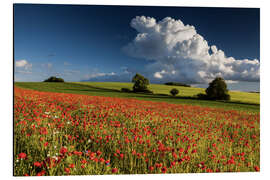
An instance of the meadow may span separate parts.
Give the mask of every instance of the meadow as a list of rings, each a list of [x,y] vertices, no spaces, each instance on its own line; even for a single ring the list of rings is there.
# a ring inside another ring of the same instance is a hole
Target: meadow
[[[145,95],[138,98],[133,98],[135,93],[123,93],[118,91],[113,83],[106,88],[91,84],[59,83],[15,83],[14,97],[14,176],[49,176],[70,175],[133,174],[182,173],[239,172],[253,172],[260,171],[260,115],[256,104],[233,103],[202,101],[203,106],[194,99],[179,97],[174,98],[164,95],[168,102],[161,99],[151,101],[157,94],[151,96]],[[165,93],[165,88],[156,93]],[[243,111],[246,106],[248,110]]]
[[[133,98],[141,100],[145,100],[159,102],[164,102],[176,104],[180,104],[197,105],[207,107],[213,107],[226,109],[231,110],[251,111],[255,112],[259,112],[260,108],[259,104],[260,100],[260,93],[254,93],[231,91],[229,93],[231,96],[231,101],[217,101],[199,100],[193,96],[204,92],[203,88],[173,86],[154,84],[150,84],[149,89],[155,93],[153,94],[126,93],[119,90],[122,88],[132,88],[132,83],[106,82],[84,82],[64,83],[60,83],[28,82],[16,82],[15,85],[22,88],[31,89],[39,91],[65,93],[80,94],[94,96],[114,97],[125,98]],[[177,88],[180,92],[176,97],[172,97],[168,94],[172,88]]]

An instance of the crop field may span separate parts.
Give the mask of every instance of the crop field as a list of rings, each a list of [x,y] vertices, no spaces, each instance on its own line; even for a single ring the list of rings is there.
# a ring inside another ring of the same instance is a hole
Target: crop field
[[[90,91],[92,96],[86,95],[82,84],[78,89],[67,88],[65,83],[58,86],[60,92],[44,92],[52,90],[47,86],[39,87],[32,84],[15,83],[14,93],[14,176],[66,175],[137,174],[180,173],[229,172],[249,172],[260,171],[260,112],[251,110],[245,111],[214,107],[199,106],[195,104],[181,104],[158,101],[153,101],[130,98],[123,98],[117,91],[114,97],[99,96],[98,92]],[[104,94],[113,92],[103,90]],[[80,93],[71,93],[76,90]]]

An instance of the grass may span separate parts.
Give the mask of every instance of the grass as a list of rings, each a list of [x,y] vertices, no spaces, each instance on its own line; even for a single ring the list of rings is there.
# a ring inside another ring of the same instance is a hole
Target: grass
[[[149,89],[153,91],[156,94],[165,94],[170,95],[169,91],[173,88],[175,88],[179,90],[179,92],[178,96],[181,97],[193,97],[193,96],[198,94],[199,93],[204,93],[205,89],[204,88],[190,87],[174,86],[170,86],[161,84],[149,84]],[[252,93],[236,91],[230,91],[231,99],[232,101],[237,102],[257,104],[260,104],[260,94],[258,93]],[[133,84],[131,83],[110,82],[105,82],[107,83],[101,82],[75,82],[79,84],[89,85],[101,88],[105,88],[117,90],[121,90],[121,88],[127,88],[132,89]]]
[[[218,101],[199,100],[191,97],[201,92],[204,92],[204,89],[200,88],[187,87],[171,86],[152,84],[150,86],[150,90],[153,90],[155,94],[148,94],[128,93],[120,92],[120,89],[124,87],[129,88],[133,87],[131,83],[100,82],[58,83],[31,82],[15,82],[15,86],[40,91],[65,93],[80,94],[96,96],[114,97],[129,98],[134,98],[142,100],[156,101],[160,101],[165,102],[176,104],[186,104],[203,106],[208,107],[214,107],[227,109],[256,112],[259,112],[260,108],[259,103],[259,93],[231,92],[232,100],[228,102]],[[180,90],[180,95],[176,97],[172,97],[168,95],[169,91],[174,87]]]

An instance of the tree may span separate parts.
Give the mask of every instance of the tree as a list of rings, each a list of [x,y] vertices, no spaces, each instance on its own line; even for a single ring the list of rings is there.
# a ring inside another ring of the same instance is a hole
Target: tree
[[[46,82],[63,82],[65,81],[61,78],[58,78],[54,76],[51,76],[51,77],[43,81]]]
[[[149,91],[147,87],[149,84],[149,80],[143,76],[137,73],[136,74],[132,79],[133,84],[134,83],[133,87],[133,91],[136,92],[147,92]]]
[[[175,88],[173,88],[173,90],[172,88],[170,92],[172,96],[176,96],[179,92],[179,90]]]
[[[210,84],[209,82],[209,86],[206,90],[206,92],[207,98],[215,100],[230,100],[230,94],[229,96],[227,86],[224,79],[220,77],[216,77]]]

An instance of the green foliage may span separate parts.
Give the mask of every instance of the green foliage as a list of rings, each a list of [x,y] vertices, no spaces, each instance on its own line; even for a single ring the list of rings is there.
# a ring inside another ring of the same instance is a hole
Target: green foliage
[[[209,86],[206,90],[206,94],[209,99],[218,100],[230,100],[230,94],[229,96],[227,86],[224,79],[220,77],[216,77],[210,84],[209,82]]]
[[[192,86],[182,83],[174,82],[168,82],[163,84],[166,84],[164,85],[177,86],[190,87]]]
[[[199,94],[195,95],[196,98],[201,99],[208,99],[206,94],[202,93],[197,93]]]
[[[46,82],[63,82],[65,81],[61,78],[58,78],[54,76],[51,76],[51,77],[43,81]]]
[[[179,92],[179,90],[175,88],[171,89],[170,93],[172,96],[176,96]]]
[[[133,91],[136,92],[147,92],[149,91],[147,87],[150,84],[148,79],[141,75],[137,73],[136,74],[132,79],[133,84],[134,83],[133,87]]]
[[[121,92],[133,92],[128,88],[121,88]]]

